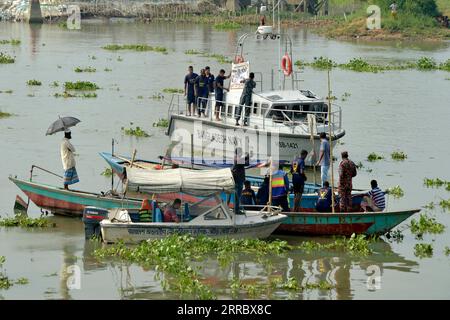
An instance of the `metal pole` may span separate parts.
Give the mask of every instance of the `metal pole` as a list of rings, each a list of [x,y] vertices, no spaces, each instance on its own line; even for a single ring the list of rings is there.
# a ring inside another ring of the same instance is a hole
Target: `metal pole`
[[[112,172],[111,179],[111,190],[114,190],[114,172]],[[114,145],[115,143],[114,138],[112,138],[112,156],[114,156]]]
[[[330,70],[329,68],[327,72],[328,78],[328,123],[329,135],[330,143],[329,141],[330,149],[330,165],[331,175],[332,207],[332,213],[335,213],[334,189],[334,179],[333,160],[333,156],[332,137],[332,133],[330,121],[331,117],[331,96],[330,75]]]
[[[191,134],[191,167],[193,170],[194,166],[194,136],[195,135]]]

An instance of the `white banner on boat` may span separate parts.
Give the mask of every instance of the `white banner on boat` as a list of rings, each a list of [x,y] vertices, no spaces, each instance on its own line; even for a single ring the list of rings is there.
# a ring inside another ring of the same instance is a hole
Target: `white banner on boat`
[[[244,84],[243,80],[245,80],[249,78],[249,61],[237,64],[232,63],[232,68],[230,82],[230,90],[244,89]]]

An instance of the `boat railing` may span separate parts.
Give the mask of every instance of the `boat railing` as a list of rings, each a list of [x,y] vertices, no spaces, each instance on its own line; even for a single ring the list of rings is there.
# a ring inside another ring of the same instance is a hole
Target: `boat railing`
[[[313,118],[313,134],[319,133],[325,130],[324,126],[330,125],[333,132],[342,130],[342,108],[338,105],[332,103],[332,110],[329,120],[328,107],[326,104],[324,110],[298,110],[276,109],[272,108],[267,110],[260,109],[254,106],[249,106],[221,101],[216,101],[210,98],[205,98],[199,97],[197,100],[197,112],[199,106],[203,105],[205,114],[209,121],[214,121],[216,118],[216,103],[220,102],[222,105],[218,111],[218,115],[220,119],[220,123],[231,125],[235,124],[238,117],[243,121],[247,116],[249,125],[255,128],[265,130],[277,130],[281,127],[288,127],[290,132],[295,133],[295,129],[299,126],[304,126],[306,131],[311,133],[311,118]],[[185,97],[180,94],[174,94],[171,99],[168,114],[168,120],[173,114],[180,115],[184,115],[188,114],[188,108]],[[199,118],[200,122],[206,118]]]

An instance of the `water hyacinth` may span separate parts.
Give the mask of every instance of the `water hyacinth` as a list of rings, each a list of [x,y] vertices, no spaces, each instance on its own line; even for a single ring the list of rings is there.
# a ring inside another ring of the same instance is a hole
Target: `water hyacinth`
[[[433,246],[430,244],[422,243],[418,243],[420,244],[416,244],[414,248],[414,255],[420,258],[420,259],[425,258],[429,258],[433,256]]]
[[[368,155],[367,159],[369,162],[373,162],[375,161],[384,159],[384,157],[373,152]]]
[[[87,81],[78,81],[74,82],[65,82],[64,86],[65,88],[65,90],[81,90],[83,91],[96,90],[100,88],[94,83]]]
[[[12,57],[4,53],[0,52],[0,64],[11,64],[15,62],[15,58]]]
[[[124,134],[127,135],[139,137],[150,137],[150,135],[145,131],[138,126],[135,128],[128,128],[122,127],[121,129]]]
[[[33,228],[55,227],[56,225],[47,219],[41,216],[42,217],[36,218],[32,218],[25,215],[18,214],[13,217],[9,217],[3,218],[0,219],[0,226],[7,227],[12,227]]]
[[[437,234],[444,232],[445,228],[446,227],[442,224],[436,221],[436,219],[432,217],[428,217],[427,215],[423,214],[421,214],[419,220],[417,221],[414,219],[411,220],[410,228],[412,233],[420,236],[424,234],[424,233]]]
[[[400,198],[404,196],[404,192],[400,186],[398,185],[387,189],[386,192],[386,194],[392,195],[395,198]]]

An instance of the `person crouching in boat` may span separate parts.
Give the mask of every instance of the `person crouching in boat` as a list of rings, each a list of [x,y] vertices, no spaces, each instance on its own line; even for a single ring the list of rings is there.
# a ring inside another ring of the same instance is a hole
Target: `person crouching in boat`
[[[323,187],[318,190],[318,199],[316,205],[316,211],[319,212],[331,212],[332,210],[332,191],[329,185],[329,181],[325,181],[323,185]]]
[[[61,143],[60,152],[64,171],[64,189],[69,190],[68,186],[75,183],[79,182],[79,180],[75,166],[76,165],[74,155],[75,149],[69,140],[71,139],[71,132],[68,128],[64,132],[64,137]]]
[[[376,180],[372,180],[371,183],[371,191],[368,192],[363,198],[361,202],[361,208],[366,212],[370,211],[375,212],[380,212],[384,210],[385,208],[385,193],[379,188]]]
[[[169,205],[165,208],[163,216],[163,221],[166,222],[176,222],[176,223],[180,222],[180,220],[177,215],[176,211],[180,209],[181,205],[181,200],[178,198],[176,198],[171,205]]]

